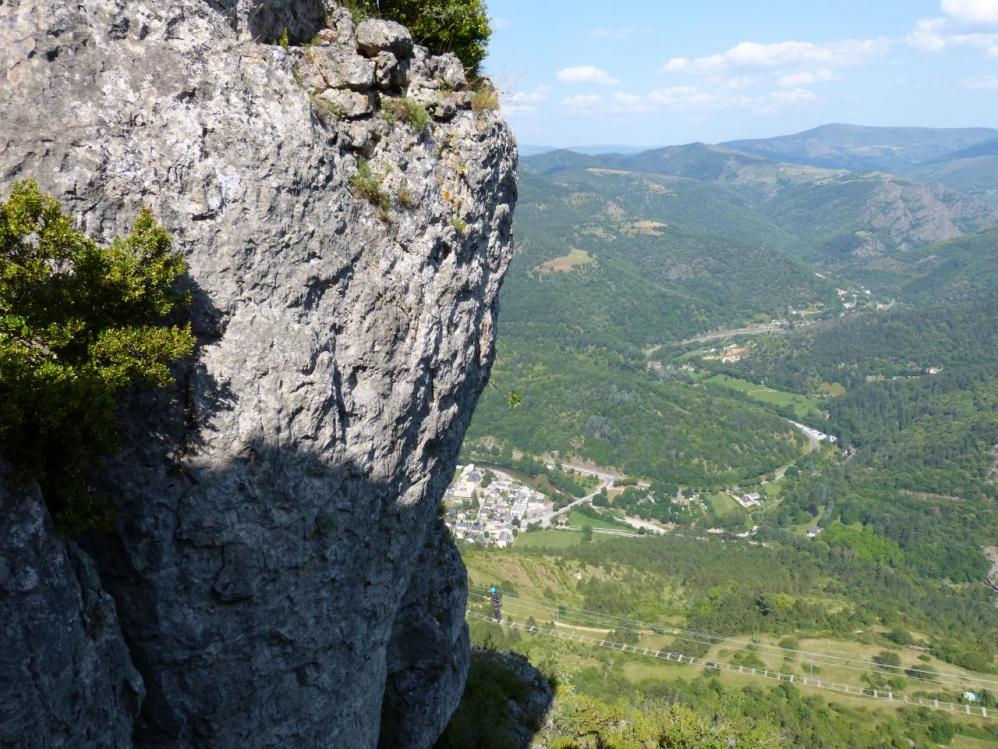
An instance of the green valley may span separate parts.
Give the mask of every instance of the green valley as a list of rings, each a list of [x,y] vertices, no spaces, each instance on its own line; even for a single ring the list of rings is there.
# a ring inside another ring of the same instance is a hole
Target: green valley
[[[632,155],[584,155],[558,150],[525,159],[516,227],[518,246],[503,297],[494,390],[483,397],[463,445],[464,460],[501,466],[585,464],[618,474],[590,503],[554,516],[551,528],[525,520],[511,548],[461,545],[473,587],[468,620],[478,646],[525,653],[557,686],[557,698],[536,738],[553,747],[642,746],[666,723],[696,732],[706,710],[740,746],[991,746],[998,742],[993,722],[984,717],[998,692],[998,626],[988,553],[998,537],[998,239],[995,210],[973,197],[912,181],[916,163],[980,134],[940,134],[935,145],[904,132],[912,150],[903,176],[851,171],[848,158],[820,163],[788,148],[777,161],[761,147],[691,145]],[[941,233],[895,222],[888,204],[926,216]],[[482,594],[492,584],[503,590],[503,625],[494,624]],[[636,711],[656,717],[625,732]],[[512,389],[524,399],[513,409],[504,395]]]

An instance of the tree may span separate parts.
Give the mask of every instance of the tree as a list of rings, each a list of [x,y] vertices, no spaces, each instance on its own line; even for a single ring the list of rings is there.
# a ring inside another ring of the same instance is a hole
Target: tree
[[[348,0],[347,6],[357,18],[371,16],[394,20],[408,27],[417,42],[425,45],[435,54],[453,52],[461,61],[471,75],[477,76],[487,51],[487,44],[492,32],[484,0]]]
[[[588,543],[592,541],[593,535],[593,527],[590,525],[584,525],[582,531],[582,539],[583,543]]]
[[[117,448],[120,426],[115,413],[117,393],[138,380],[162,388],[174,382],[168,363],[191,353],[195,342],[189,327],[166,323],[166,317],[190,300],[174,287],[186,269],[183,258],[171,251],[171,239],[146,210],[140,213],[130,234],[104,247],[74,229],[57,200],[43,193],[33,181],[15,182],[7,202],[0,201],[0,403],[0,451],[11,464],[19,481],[37,480],[54,517],[65,532],[76,533],[105,524],[109,507],[92,494],[87,478],[101,456]]]

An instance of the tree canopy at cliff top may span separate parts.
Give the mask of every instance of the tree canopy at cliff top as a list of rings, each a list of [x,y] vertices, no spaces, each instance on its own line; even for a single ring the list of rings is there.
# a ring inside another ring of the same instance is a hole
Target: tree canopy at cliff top
[[[396,21],[408,27],[417,42],[426,45],[435,55],[451,51],[459,58],[471,74],[476,75],[487,51],[487,44],[492,32],[484,0],[347,0],[346,5],[357,18],[373,16]]]

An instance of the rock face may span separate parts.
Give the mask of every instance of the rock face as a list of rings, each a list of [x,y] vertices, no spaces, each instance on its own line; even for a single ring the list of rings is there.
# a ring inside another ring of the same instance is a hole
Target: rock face
[[[117,749],[131,746],[131,726],[144,696],[143,682],[133,665],[121,634],[114,603],[102,589],[93,562],[77,549],[55,537],[43,500],[36,488],[16,488],[5,467],[0,464],[0,515],[4,522],[0,542],[0,697],[0,746],[66,748],[89,746]]]
[[[66,544],[54,535],[39,497],[2,482],[0,746],[281,748],[285,747],[431,747],[459,699],[468,666],[464,568],[436,513],[466,426],[492,365],[497,295],[510,255],[516,149],[506,126],[493,111],[475,111],[454,57],[433,58],[394,24],[367,23],[359,31],[337,4],[302,1],[0,0],[0,193],[16,179],[33,178],[61,199],[86,231],[105,240],[126,230],[142,205],[151,208],[187,258],[199,346],[195,359],[178,368],[178,387],[167,393],[133,392],[122,406],[128,428],[126,447],[98,472],[97,482],[118,508],[113,532]],[[404,114],[412,104],[426,107],[434,121],[421,133]],[[285,27],[291,40],[316,39],[308,48],[274,45]],[[366,102],[347,111],[334,103],[352,97]]]

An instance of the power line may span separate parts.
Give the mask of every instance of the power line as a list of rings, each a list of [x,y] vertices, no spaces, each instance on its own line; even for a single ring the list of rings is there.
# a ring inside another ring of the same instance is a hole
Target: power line
[[[489,617],[467,610],[466,615],[470,618],[557,639],[567,640],[615,650],[621,652],[689,665],[703,664],[705,668],[718,671],[725,670],[751,677],[767,679],[809,688],[832,692],[837,694],[883,702],[908,704],[951,713],[991,719],[996,717],[984,707],[975,707],[936,699],[914,698],[907,695],[895,695],[892,690],[881,690],[870,688],[854,687],[811,677],[800,677],[774,670],[760,669],[627,644],[525,624],[504,620],[496,621]]]
[[[655,623],[645,622],[528,597],[513,593],[506,593],[508,597],[534,603],[546,608],[565,609],[586,616],[634,625],[640,625],[642,629],[614,624],[606,628],[645,633],[650,630],[654,633],[667,634],[677,639],[710,646],[723,644],[733,646],[736,651],[761,652],[761,654],[791,656],[818,665],[832,666],[851,670],[876,673],[886,676],[901,676],[925,682],[947,681],[952,686],[979,686],[983,688],[998,688],[998,681],[960,674],[884,664],[872,664],[858,658],[783,647],[764,643],[756,643]],[[480,590],[477,586],[469,585],[469,591]]]

